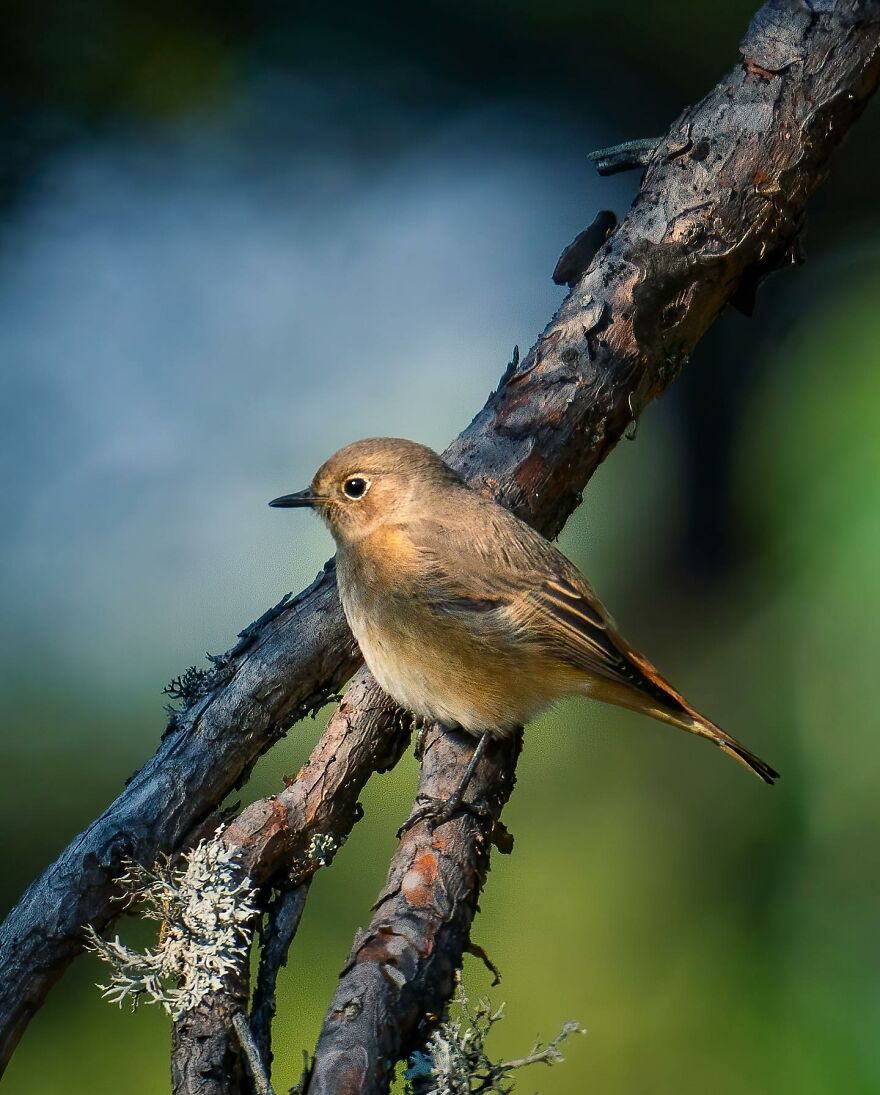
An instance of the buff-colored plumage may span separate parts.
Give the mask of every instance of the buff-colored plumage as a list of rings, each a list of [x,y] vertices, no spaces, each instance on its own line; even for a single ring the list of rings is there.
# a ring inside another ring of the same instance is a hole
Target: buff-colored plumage
[[[769,783],[777,776],[774,770],[690,707],[652,665],[625,642],[584,577],[557,548],[500,505],[468,488],[435,452],[409,441],[383,438],[357,442],[339,451],[319,469],[309,490],[275,500],[274,505],[311,505],[323,516],[336,540],[339,590],[348,622],[377,681],[398,703],[418,715],[460,727],[474,734],[504,735],[528,721],[562,695],[581,694],[636,710],[711,740]]]

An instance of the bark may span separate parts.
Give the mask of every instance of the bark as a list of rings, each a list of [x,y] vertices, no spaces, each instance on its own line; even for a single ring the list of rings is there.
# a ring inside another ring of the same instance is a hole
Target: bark
[[[191,1011],[181,1020],[174,1024],[172,1036],[171,1069],[172,1088],[176,1095],[241,1095],[249,1090],[243,1079],[238,1038],[230,1039],[226,1030],[234,1030],[234,1018],[246,1007],[249,971],[245,968],[227,980],[227,992],[222,1001],[207,1001]]]
[[[229,1004],[229,1010],[218,1011],[213,1000],[210,1005],[201,1006],[188,1014],[185,1020],[175,1023],[172,1036],[171,1068],[172,1090],[179,1095],[242,1095],[240,1060],[237,1043],[232,1042],[227,1035],[227,1024],[230,1030],[235,1012]]]
[[[701,335],[734,293],[791,257],[809,196],[824,174],[829,156],[863,108],[879,79],[878,0],[775,0],[760,9],[742,46],[742,61],[699,105],[684,112],[655,151],[631,212],[582,276],[528,356],[510,366],[483,410],[445,453],[475,487],[487,490],[551,537],[577,505],[588,478],[644,406],[673,379]],[[271,610],[245,631],[208,680],[196,682],[185,711],[173,720],[157,752],[101,817],[79,836],[27,891],[0,930],[0,1067],[4,1066],[33,1013],[80,947],[83,923],[103,928],[115,916],[113,880],[125,855],[147,864],[176,847],[248,773],[255,760],[296,721],[341,687],[359,661],[338,605],[332,568],[327,568],[307,591]],[[406,1050],[417,1031],[389,997],[389,1008],[372,1012],[393,1017],[393,1043]],[[447,921],[438,922],[435,946],[444,945]],[[364,713],[351,708],[347,717],[359,728]],[[324,1029],[322,1056],[333,1052]],[[426,983],[425,1011],[433,1007]]]
[[[324,702],[356,668],[359,659],[340,612],[332,567],[323,571],[310,588],[271,613],[252,630],[246,629],[209,686],[180,717],[173,718],[154,757],[128,781],[123,793],[85,830],[78,835],[39,879],[32,883],[0,928],[0,1074],[5,1067],[24,1029],[72,958],[82,952],[82,926],[91,922],[99,931],[119,913],[114,884],[124,857],[150,865],[162,851],[175,851],[199,822],[211,814],[226,795],[243,781],[255,760],[298,719]]]

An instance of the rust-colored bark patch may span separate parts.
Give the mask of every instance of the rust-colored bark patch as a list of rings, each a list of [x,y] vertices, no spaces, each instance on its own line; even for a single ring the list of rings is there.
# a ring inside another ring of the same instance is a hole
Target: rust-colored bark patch
[[[450,843],[449,840],[442,830],[439,830],[433,835],[431,847],[441,855],[445,854]]]
[[[401,885],[401,893],[409,905],[419,908],[424,908],[430,905],[432,901],[434,884],[438,876],[438,867],[437,860],[433,852],[425,852],[417,858],[404,876]]]
[[[382,926],[372,935],[367,938],[357,950],[356,962],[372,962],[385,963],[392,957],[390,944],[396,934],[387,926]]]
[[[238,818],[230,824],[225,832],[225,840],[230,846],[248,850],[252,845],[261,849],[273,841],[279,834],[283,834],[288,829],[288,817],[285,807],[278,800],[277,796],[273,795],[264,800],[262,816],[258,827],[248,828],[239,823]]]
[[[533,504],[534,496],[545,481],[547,473],[547,461],[536,446],[516,471],[515,477],[517,485],[528,499],[531,508],[536,508]]]
[[[352,1065],[339,1071],[335,1077],[337,1095],[357,1095],[364,1090],[366,1075],[365,1068]]]
[[[744,60],[744,67],[747,73],[757,76],[766,81],[772,80],[778,73],[772,71],[762,66],[750,57]]]

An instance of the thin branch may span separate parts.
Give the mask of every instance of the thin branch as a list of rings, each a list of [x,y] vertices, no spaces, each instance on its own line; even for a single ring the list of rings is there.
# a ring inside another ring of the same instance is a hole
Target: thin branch
[[[261,935],[260,960],[251,1011],[251,1029],[260,1059],[265,1063],[266,1071],[271,1072],[273,1057],[271,1045],[272,1032],[270,1028],[276,1012],[276,992],[278,975],[281,967],[287,964],[289,949],[299,927],[306,903],[309,887],[308,881],[292,889],[280,891],[267,911],[266,924]]]
[[[484,1092],[506,1093],[513,1090],[513,1081],[509,1074],[537,1064],[553,1065],[563,1063],[562,1045],[575,1034],[585,1034],[579,1023],[572,1021],[565,1022],[557,1035],[545,1045],[537,1039],[528,1054],[520,1058],[496,1062],[489,1056],[487,1043],[494,1029],[504,1018],[504,1004],[494,1008],[486,998],[471,1006],[463,987],[459,984],[455,1002],[460,1013],[457,1017],[446,1016],[432,1033],[423,1050],[416,1051],[410,1058],[406,1073],[407,1091],[415,1095],[445,1095]]]
[[[787,252],[800,227],[808,198],[823,174],[829,156],[866,104],[880,75],[877,41],[878,0],[797,5],[775,0],[758,15],[744,44],[744,61],[715,93],[677,122],[647,172],[637,204],[528,355],[505,373],[501,386],[445,456],[474,486],[491,493],[546,534],[555,535],[577,504],[586,481],[646,403],[671,382],[692,348],[751,268]],[[332,568],[325,569],[308,590],[266,614],[223,656],[171,724],[158,751],[102,816],[74,841],[23,897],[0,930],[0,1068],[6,1063],[29,1020],[83,943],[82,924],[102,930],[117,912],[112,901],[123,857],[150,864],[164,851],[173,851],[246,775],[255,760],[295,722],[340,688],[359,660],[338,605]],[[411,1023],[398,1030],[402,1042],[412,1037]],[[357,727],[363,713],[349,715]]]
[[[246,1016],[241,1011],[234,1013],[232,1020],[232,1025],[248,1065],[256,1095],[275,1095],[266,1069]]]
[[[541,1042],[536,1041],[531,1051],[524,1057],[502,1062],[496,1066],[493,1071],[495,1077],[500,1077],[514,1071],[539,1063],[550,1065],[562,1063],[561,1045],[574,1033],[585,1033],[576,1021],[568,1021],[562,1028],[557,1036],[544,1046]]]

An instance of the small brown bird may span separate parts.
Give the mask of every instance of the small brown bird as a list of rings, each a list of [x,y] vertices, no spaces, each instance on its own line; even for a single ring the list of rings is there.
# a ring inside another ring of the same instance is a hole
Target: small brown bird
[[[478,755],[490,736],[506,736],[564,695],[579,694],[635,710],[708,739],[771,785],[779,773],[695,710],[620,634],[585,578],[556,547],[498,503],[470,489],[456,472],[429,448],[404,439],[379,438],[360,441],[339,450],[317,471],[310,488],[269,502],[274,507],[313,507],[326,522],[336,540],[339,593],[349,625],[377,682],[397,703],[424,718],[459,727],[481,738]]]

